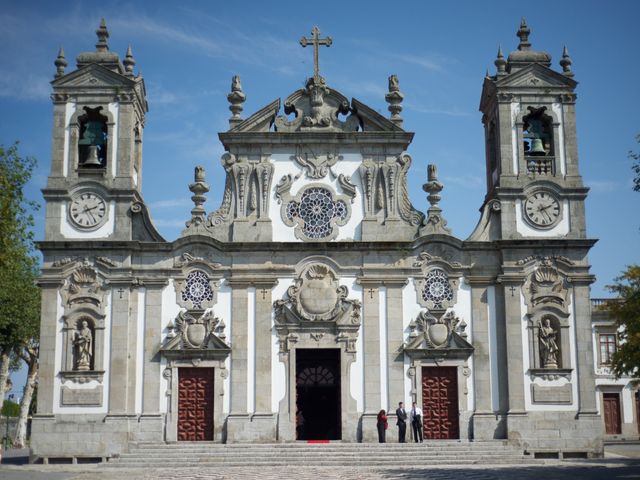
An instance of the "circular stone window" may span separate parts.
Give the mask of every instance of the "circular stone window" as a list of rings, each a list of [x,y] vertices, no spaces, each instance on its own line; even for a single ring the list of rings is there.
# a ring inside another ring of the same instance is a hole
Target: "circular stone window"
[[[422,296],[425,301],[431,301],[437,309],[438,308],[442,307],[442,302],[453,300],[453,291],[451,288],[447,274],[443,270],[435,269],[426,274]]]
[[[330,236],[333,232],[333,220],[344,222],[348,216],[348,211],[347,204],[342,200],[334,200],[331,192],[327,189],[320,187],[310,187],[303,192],[299,201],[292,201],[288,203],[285,212],[287,220],[294,223],[298,218],[298,223],[302,224],[302,232],[307,238],[314,239],[322,239]]]
[[[183,301],[191,301],[194,308],[201,308],[203,302],[208,302],[213,300],[213,291],[210,285],[208,276],[202,271],[197,270],[190,273],[187,277],[185,285],[181,295]]]

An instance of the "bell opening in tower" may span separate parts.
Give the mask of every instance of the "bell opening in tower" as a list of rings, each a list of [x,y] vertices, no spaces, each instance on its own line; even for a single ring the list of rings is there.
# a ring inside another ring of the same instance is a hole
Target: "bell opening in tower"
[[[101,107],[94,108],[84,107],[85,114],[79,118],[79,129],[80,137],[78,143],[78,148],[79,168],[105,168],[107,160],[108,129],[107,124],[107,118],[100,113]]]

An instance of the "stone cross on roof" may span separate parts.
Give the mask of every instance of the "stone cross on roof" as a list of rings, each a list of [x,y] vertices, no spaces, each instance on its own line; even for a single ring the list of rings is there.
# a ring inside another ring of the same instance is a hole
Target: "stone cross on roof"
[[[309,39],[303,36],[300,41],[300,43],[304,48],[308,45],[313,45],[314,49],[314,79],[320,79],[319,68],[319,54],[318,50],[320,45],[331,46],[332,42],[331,37],[327,37],[323,39],[319,38],[320,31],[318,27],[314,26],[312,30],[312,38]]]

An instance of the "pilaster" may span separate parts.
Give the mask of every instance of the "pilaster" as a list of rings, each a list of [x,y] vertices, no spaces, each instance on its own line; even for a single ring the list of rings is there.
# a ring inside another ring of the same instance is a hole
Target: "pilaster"
[[[144,337],[144,367],[143,378],[144,382],[143,395],[143,415],[159,415],[160,373],[160,357],[159,350],[161,345],[162,333],[162,295],[163,289],[167,284],[167,280],[161,280],[155,281],[145,280],[146,291],[145,306]]]

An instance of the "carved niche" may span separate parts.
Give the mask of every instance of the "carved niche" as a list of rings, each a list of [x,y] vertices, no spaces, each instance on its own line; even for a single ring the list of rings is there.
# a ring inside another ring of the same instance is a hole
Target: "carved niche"
[[[60,290],[64,313],[63,317],[62,342],[63,347],[60,377],[63,382],[86,383],[92,381],[102,382],[104,372],[103,368],[106,297],[109,287],[108,282],[98,271],[95,265],[99,264],[109,266],[114,262],[108,262],[100,256],[94,263],[87,258],[80,260],[76,259],[64,259],[52,266],[56,268],[66,268],[68,273]]]
[[[356,132],[359,127],[359,119],[355,114],[351,114],[351,110],[348,100],[343,95],[327,86],[323,77],[315,76],[308,79],[304,89],[297,90],[286,99],[284,105],[285,115],[294,114],[295,118],[289,122],[286,116],[278,116],[275,120],[275,130],[279,132],[317,131],[334,132]],[[344,122],[337,118],[340,114],[349,115]]]
[[[551,370],[566,374],[570,373],[569,320],[569,307],[570,299],[568,278],[559,268],[559,264],[570,266],[574,263],[565,257],[553,256],[531,256],[516,263],[524,266],[529,271],[523,290],[527,311],[531,374],[536,375]]]
[[[315,334],[317,341],[332,334],[336,342],[345,342],[347,352],[355,353],[355,343],[361,322],[360,314],[361,306],[360,301],[355,299],[348,299],[348,290],[346,286],[341,286],[335,273],[329,266],[319,263],[315,263],[306,267],[296,281],[287,291],[287,298],[274,301],[275,319],[275,326],[279,339],[281,353],[288,352],[291,342],[295,342],[303,332]]]
[[[410,156],[406,153],[395,157],[388,157],[382,160],[375,160],[367,157],[359,168],[365,192],[365,218],[380,217],[384,219],[401,219],[417,228],[423,223],[424,215],[413,207],[409,199],[406,176],[412,161]]]

